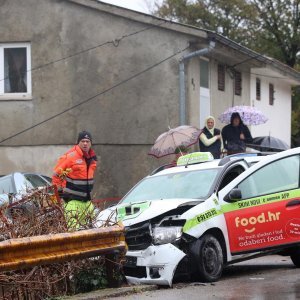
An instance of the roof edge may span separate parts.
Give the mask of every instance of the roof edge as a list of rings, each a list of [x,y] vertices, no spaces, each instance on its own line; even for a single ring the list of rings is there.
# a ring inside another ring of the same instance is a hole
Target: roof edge
[[[203,29],[197,27],[184,24],[165,19],[148,14],[132,10],[118,6],[96,0],[65,0],[67,1],[79,5],[92,8],[106,13],[120,17],[149,25],[160,27],[160,28],[175,31],[197,37],[207,39],[207,31]],[[158,21],[156,25],[153,21]]]
[[[211,31],[207,31],[208,33],[208,37],[213,38],[217,41],[223,44],[241,52],[250,57],[258,61],[272,66],[278,70],[280,70],[284,75],[288,75],[300,83],[300,73],[291,67],[273,58],[270,58],[266,56],[248,48],[237,43],[232,40],[225,37],[215,32]]]
[[[269,65],[280,71],[284,76],[289,76],[300,83],[300,73],[287,65],[272,58],[271,59],[257,52],[239,44],[234,41],[215,32],[190,25],[184,24],[161,18],[148,14],[132,10],[96,0],[64,0],[79,5],[92,8],[113,15],[149,25],[160,28],[178,32],[198,38],[208,39],[212,39],[228,47],[236,50],[255,60]],[[153,21],[158,21],[156,25]]]

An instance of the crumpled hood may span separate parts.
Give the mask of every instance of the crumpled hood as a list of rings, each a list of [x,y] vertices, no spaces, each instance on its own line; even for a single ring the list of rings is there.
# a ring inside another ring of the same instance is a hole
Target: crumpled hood
[[[184,204],[191,203],[191,207],[200,203],[200,200],[192,199],[164,199],[162,200],[154,200],[135,203],[130,204],[130,203],[119,204],[115,206],[109,208],[101,212],[99,216],[99,220],[105,221],[110,215],[112,222],[121,221],[125,226],[129,226],[135,224],[148,220],[165,213],[171,210],[175,209],[179,206]]]

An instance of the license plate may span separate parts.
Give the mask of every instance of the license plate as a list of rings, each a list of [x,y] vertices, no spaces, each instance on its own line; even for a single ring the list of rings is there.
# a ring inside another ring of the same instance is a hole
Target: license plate
[[[126,256],[125,259],[125,266],[128,267],[136,267],[137,263],[137,257]]]

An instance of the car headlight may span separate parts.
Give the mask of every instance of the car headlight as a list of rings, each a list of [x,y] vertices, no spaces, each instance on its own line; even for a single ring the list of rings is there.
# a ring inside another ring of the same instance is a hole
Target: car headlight
[[[171,226],[169,227],[157,227],[153,228],[152,234],[153,236],[153,243],[156,244],[165,244],[174,242],[182,237],[182,227],[175,226]]]

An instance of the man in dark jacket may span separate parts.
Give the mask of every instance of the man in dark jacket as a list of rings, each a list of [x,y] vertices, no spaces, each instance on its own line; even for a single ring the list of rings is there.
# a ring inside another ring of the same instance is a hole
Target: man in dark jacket
[[[252,137],[250,132],[247,126],[243,124],[243,122],[239,114],[240,113],[234,112],[231,116],[231,122],[222,129],[222,136],[224,144],[224,148],[228,151],[227,152],[228,155],[237,153],[241,153],[246,151],[246,143],[251,143],[252,141]]]

